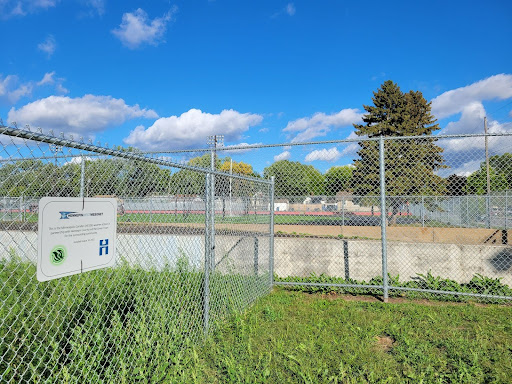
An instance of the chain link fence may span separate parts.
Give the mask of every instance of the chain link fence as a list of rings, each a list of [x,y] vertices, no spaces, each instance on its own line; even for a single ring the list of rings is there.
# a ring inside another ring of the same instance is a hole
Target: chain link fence
[[[103,382],[115,380],[149,382],[161,380],[184,345],[199,340],[227,314],[241,310],[257,298],[269,292],[272,282],[272,228],[271,217],[272,183],[263,179],[178,164],[165,159],[126,150],[108,148],[8,127],[0,127],[0,287],[2,299],[0,309],[0,381],[8,383],[29,382]],[[39,201],[43,196],[115,199],[117,206],[116,257],[114,266],[43,282],[36,281],[36,268],[38,237]]]
[[[366,138],[317,142],[258,145],[218,148],[217,152],[231,154],[235,150],[243,151],[239,157],[250,163],[251,153],[268,161],[260,173],[264,178],[275,177],[274,224],[275,245],[274,258],[275,284],[308,291],[384,294],[385,300],[389,296],[440,298],[447,300],[481,300],[489,302],[501,302],[512,300],[512,256],[510,227],[512,220],[512,133],[501,134]],[[190,156],[201,156],[203,152],[197,150]],[[187,151],[175,151],[173,155],[181,155]]]
[[[189,160],[181,164],[168,160],[171,153],[148,153],[114,150],[5,127],[1,134],[0,201],[2,304],[0,322],[3,344],[0,352],[1,378],[5,381],[100,381],[113,376],[150,381],[161,376],[161,369],[184,344],[197,340],[226,314],[242,309],[258,297],[267,293],[273,284],[308,291],[367,293],[378,295],[462,301],[510,302],[512,298],[512,256],[510,223],[512,212],[512,134],[363,138],[325,142],[242,146],[238,154],[246,163],[221,156],[237,147],[180,151]],[[117,198],[117,266],[41,283],[35,280],[38,202],[42,196],[111,197]],[[263,169],[255,171],[250,165],[251,151],[257,151],[257,157],[269,160]]]

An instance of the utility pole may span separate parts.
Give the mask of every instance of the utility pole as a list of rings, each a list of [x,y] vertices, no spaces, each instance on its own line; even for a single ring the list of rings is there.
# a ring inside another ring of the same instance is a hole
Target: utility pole
[[[490,212],[491,207],[490,206],[490,195],[491,191],[490,184],[490,168],[489,161],[488,142],[488,138],[487,133],[488,135],[487,119],[488,118],[484,117],[485,148],[486,168],[487,195],[486,201],[487,215],[487,227],[490,228],[491,221]]]

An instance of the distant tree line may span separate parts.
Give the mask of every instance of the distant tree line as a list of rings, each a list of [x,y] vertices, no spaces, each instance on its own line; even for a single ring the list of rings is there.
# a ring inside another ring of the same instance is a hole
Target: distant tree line
[[[385,172],[386,192],[388,196],[396,196],[389,201],[395,215],[398,211],[398,207],[412,196],[429,195],[439,196],[476,194],[481,195],[487,193],[487,171],[485,161],[479,169],[468,176],[451,175],[447,178],[439,177],[438,171],[447,167],[444,162],[443,149],[437,145],[434,133],[440,128],[431,112],[431,105],[419,91],[402,92],[398,85],[389,80],[383,83],[373,95],[373,105],[364,105],[363,124],[354,124],[355,132],[361,139],[357,156],[351,165],[330,167],[324,174],[312,166],[295,161],[280,160],[265,168],[262,175],[255,172],[250,164],[234,161],[230,158],[215,157],[215,170],[256,177],[275,178],[275,196],[288,197],[294,202],[301,201],[306,196],[333,196],[343,190],[358,196],[377,196],[380,192],[379,161],[378,141],[363,140],[367,138],[394,136],[393,140],[385,140]],[[85,182],[86,196],[111,195],[131,197],[144,197],[150,195],[203,195],[205,190],[205,175],[188,169],[176,170],[141,161],[131,161],[115,158],[99,158],[94,161],[86,158],[86,173]],[[81,166],[79,162],[71,162],[61,165],[34,159],[25,159],[13,163],[5,162],[0,168],[0,196],[79,196]],[[512,153],[490,156],[490,190],[494,192],[512,189]],[[248,181],[221,176],[216,176],[216,196],[249,196],[260,191],[262,187]],[[201,168],[210,168],[211,157],[208,153],[191,159],[187,164]],[[416,136],[416,139],[399,139],[404,136]],[[118,148],[125,151],[137,151],[132,148]]]
[[[86,158],[84,184],[85,194],[89,196],[108,195],[131,197],[143,197],[151,195],[178,195],[187,196],[204,194],[205,184],[204,174],[188,170],[179,170],[162,167],[150,163],[113,158],[92,160]],[[275,177],[275,195],[279,197],[287,197],[296,202],[302,201],[306,196],[334,196],[342,190],[359,196],[378,195],[380,190],[374,188],[363,191],[356,174],[357,168],[351,165],[330,167],[324,174],[313,166],[287,160],[278,161],[265,168],[262,176],[255,172],[250,164],[232,161],[229,157],[216,159],[216,168],[224,172],[266,178]],[[81,165],[79,161],[58,165],[47,161],[28,159],[11,163],[7,162],[0,166],[0,196],[16,197],[21,196],[33,197],[52,196],[79,196],[80,190]],[[440,191],[415,191],[409,195],[429,194],[441,196],[484,195],[487,191],[487,180],[486,163],[482,162],[479,169],[468,176],[451,175],[445,179],[438,176],[438,182],[445,187]],[[492,192],[512,190],[512,153],[490,156],[490,188]],[[216,178],[216,196],[239,196],[254,192],[256,187],[237,179],[230,180],[228,176]],[[209,168],[210,154],[191,159],[187,164],[203,168]],[[416,183],[423,183],[419,174]],[[378,186],[378,174],[374,180]]]

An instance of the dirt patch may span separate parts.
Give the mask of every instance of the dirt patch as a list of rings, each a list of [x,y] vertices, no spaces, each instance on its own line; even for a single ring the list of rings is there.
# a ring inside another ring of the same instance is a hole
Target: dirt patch
[[[341,299],[347,301],[372,302],[382,302],[382,300],[379,296],[363,295],[338,294],[334,292],[331,292],[326,294],[321,294],[322,298],[329,300]]]
[[[387,303],[396,304],[412,303],[427,306],[461,306],[470,304],[476,307],[487,307],[493,304],[489,303],[471,302],[460,302],[440,301],[424,299],[412,299],[404,297],[389,297]],[[361,295],[339,294],[335,292],[331,292],[326,294],[322,294],[321,297],[328,300],[337,300],[339,299],[347,301],[368,302],[383,302],[382,296],[376,295]],[[512,303],[501,303],[502,306],[512,306]]]
[[[385,336],[376,336],[377,340],[376,347],[377,350],[382,351],[386,353],[390,352],[393,348],[395,343],[395,340],[391,337],[387,335],[383,335]]]

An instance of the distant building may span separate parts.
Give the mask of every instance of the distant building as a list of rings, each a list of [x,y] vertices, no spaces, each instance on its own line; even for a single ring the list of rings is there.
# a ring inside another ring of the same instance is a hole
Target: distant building
[[[289,209],[289,200],[287,199],[277,199],[275,200],[274,201],[274,211],[288,211]]]

